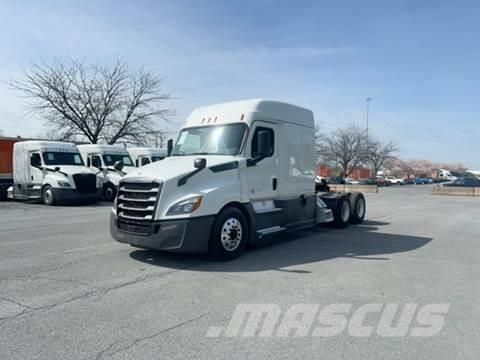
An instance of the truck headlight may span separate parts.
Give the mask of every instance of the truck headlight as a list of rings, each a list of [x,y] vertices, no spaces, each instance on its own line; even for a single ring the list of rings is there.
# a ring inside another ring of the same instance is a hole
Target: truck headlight
[[[64,181],[58,180],[57,182],[60,187],[69,188],[71,187],[70,183],[66,181]]]
[[[202,200],[202,196],[199,196],[184,200],[177,203],[170,207],[167,213],[167,215],[171,215],[186,214],[191,213],[197,209],[198,209],[200,205]]]
[[[103,179],[102,179],[97,176],[97,188],[102,187],[103,187]]]

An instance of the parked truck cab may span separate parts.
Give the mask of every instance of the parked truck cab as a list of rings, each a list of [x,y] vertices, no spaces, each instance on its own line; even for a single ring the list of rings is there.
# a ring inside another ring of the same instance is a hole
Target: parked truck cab
[[[94,171],[99,179],[103,182],[103,196],[106,201],[111,201],[115,198],[117,191],[117,187],[121,178],[127,173],[134,169],[134,165],[130,156],[126,149],[120,146],[100,144],[87,144],[78,146],[83,159],[88,167]]]
[[[221,104],[196,109],[188,118],[177,139],[170,157],[137,169],[120,180],[118,195],[112,209],[110,228],[113,239],[136,247],[181,252],[207,252],[219,259],[231,259],[240,255],[247,244],[254,244],[280,233],[313,226],[319,223],[332,222],[341,228],[350,223],[361,223],[365,214],[365,200],[361,194],[315,193],[315,128],[313,115],[310,110],[281,102],[261,100],[249,100]]]
[[[101,197],[101,191],[103,184],[95,175],[95,173],[86,167],[76,145],[71,143],[48,141],[23,141],[13,144],[13,186],[8,197],[19,199],[40,199],[47,205],[70,202],[78,200],[95,201]]]
[[[135,167],[140,167],[158,161],[163,160],[167,155],[167,150],[159,148],[145,147],[133,147],[129,148],[126,148],[131,157]]]

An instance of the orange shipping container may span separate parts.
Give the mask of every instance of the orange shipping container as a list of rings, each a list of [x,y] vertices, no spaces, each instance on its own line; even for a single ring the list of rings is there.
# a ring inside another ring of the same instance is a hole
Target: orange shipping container
[[[7,138],[0,138],[0,175],[12,174],[13,170],[13,144],[18,141],[17,139]]]

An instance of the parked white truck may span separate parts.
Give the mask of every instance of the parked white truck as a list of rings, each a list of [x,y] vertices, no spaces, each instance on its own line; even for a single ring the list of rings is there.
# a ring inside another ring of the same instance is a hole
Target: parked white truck
[[[46,205],[53,205],[57,203],[68,203],[80,200],[92,202],[101,199],[103,183],[97,179],[95,173],[86,167],[76,145],[71,143],[48,141],[22,141],[13,144],[13,183],[8,192],[8,198],[24,200],[38,199],[43,201]]]
[[[167,155],[167,150],[165,149],[149,147],[133,147],[129,148],[126,148],[131,157],[135,167],[139,167],[158,161],[163,160]]]
[[[247,245],[267,240],[272,235],[329,222],[338,227],[346,227],[349,223],[358,224],[363,221],[366,209],[365,198],[359,193],[344,194],[315,191],[315,129],[313,113],[309,110],[282,102],[259,100],[246,100],[199,108],[190,115],[180,132],[171,155],[163,160],[137,169],[121,179],[118,194],[112,209],[110,228],[113,239],[136,247],[179,252],[208,252],[216,258],[226,260],[239,256]]]
[[[78,148],[87,166],[96,172],[97,176],[103,183],[103,198],[108,201],[113,201],[117,193],[117,187],[121,178],[127,173],[135,168],[130,156],[126,149],[120,146],[115,145],[97,144],[87,144],[83,145],[79,145]]]

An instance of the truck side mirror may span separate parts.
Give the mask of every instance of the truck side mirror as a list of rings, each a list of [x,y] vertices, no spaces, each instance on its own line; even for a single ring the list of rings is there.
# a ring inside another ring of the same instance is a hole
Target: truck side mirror
[[[206,165],[207,162],[205,158],[196,158],[194,161],[194,167],[199,170],[203,169],[207,166]]]
[[[119,161],[121,160],[114,162],[114,169],[118,171],[122,171],[122,170],[124,166],[124,165],[123,161]]]
[[[260,130],[258,133],[258,151],[257,156],[261,157],[265,157],[269,155],[271,150],[271,139],[270,132],[267,130]]]
[[[91,158],[91,165],[96,168],[100,169],[101,167],[101,163],[99,157],[95,156]]]
[[[170,156],[172,152],[173,148],[173,139],[169,139],[167,142],[167,156]]]

